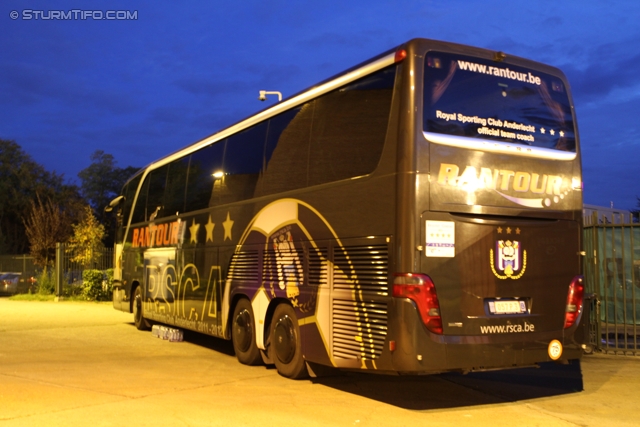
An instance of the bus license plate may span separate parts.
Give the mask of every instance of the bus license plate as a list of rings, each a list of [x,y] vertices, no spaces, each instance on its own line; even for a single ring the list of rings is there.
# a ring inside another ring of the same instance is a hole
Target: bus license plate
[[[526,312],[526,306],[525,301],[510,300],[508,301],[489,301],[489,307],[491,314],[521,314]]]

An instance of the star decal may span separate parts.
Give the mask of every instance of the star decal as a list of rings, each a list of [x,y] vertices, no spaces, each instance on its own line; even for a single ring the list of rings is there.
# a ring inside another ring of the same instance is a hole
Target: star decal
[[[209,241],[213,242],[213,232],[215,225],[216,224],[212,222],[211,215],[209,215],[209,217],[208,221],[205,225],[206,233],[206,242],[210,242]]]
[[[555,135],[555,130],[550,130],[550,133],[552,136]]]
[[[502,230],[504,230],[500,227],[498,227],[497,230],[498,234],[502,234]]]
[[[197,235],[200,225],[195,222],[195,219],[192,219],[192,224],[189,228],[190,234],[190,243],[196,243],[197,245]]]
[[[519,235],[520,235],[521,231],[519,228],[516,228],[516,234]]]
[[[507,227],[507,234],[511,234],[512,229],[509,227]]]
[[[234,223],[235,222],[230,219],[230,215],[228,211],[226,220],[222,223],[222,224],[224,228],[224,240],[226,241],[227,239],[232,240],[232,228]]]
[[[542,134],[545,134],[546,131],[545,128],[541,128],[540,131]]]
[[[565,135],[564,131],[560,131],[559,133],[560,137],[564,137]]]

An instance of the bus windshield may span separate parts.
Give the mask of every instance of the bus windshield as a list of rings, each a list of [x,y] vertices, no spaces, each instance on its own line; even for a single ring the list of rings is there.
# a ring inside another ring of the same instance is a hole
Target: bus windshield
[[[560,78],[536,71],[508,64],[455,54],[430,51],[425,61],[424,116],[424,130],[428,139],[430,134],[436,136],[435,141],[459,141],[462,145],[475,146],[469,139],[497,141],[506,144],[515,144],[531,147],[535,151],[557,150],[572,153],[576,150],[574,123],[567,88]]]

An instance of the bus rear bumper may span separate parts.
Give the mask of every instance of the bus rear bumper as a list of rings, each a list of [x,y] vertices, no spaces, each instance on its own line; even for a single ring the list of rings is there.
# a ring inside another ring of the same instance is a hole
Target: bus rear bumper
[[[574,329],[545,332],[504,334],[496,335],[441,335],[433,334],[425,328],[411,302],[403,302],[397,305],[399,322],[389,326],[389,333],[385,347],[379,359],[375,363],[376,369],[401,374],[425,374],[454,371],[467,372],[505,369],[532,366],[545,362],[555,361],[561,363],[580,358],[582,354],[581,345],[573,339]]]

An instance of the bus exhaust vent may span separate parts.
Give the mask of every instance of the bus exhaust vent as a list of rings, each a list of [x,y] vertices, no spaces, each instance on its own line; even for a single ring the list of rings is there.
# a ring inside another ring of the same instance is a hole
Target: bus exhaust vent
[[[334,270],[333,285],[335,290],[344,290],[355,291],[364,294],[372,294],[378,296],[387,296],[389,291],[388,282],[388,249],[387,245],[368,245],[364,246],[348,246],[343,249],[335,248],[334,257]]]
[[[254,283],[258,283],[259,269],[259,256],[257,251],[243,251],[241,252],[236,252],[232,257],[232,258],[228,275],[228,279],[236,281],[248,281]]]
[[[371,360],[378,358],[382,352],[387,333],[387,303],[363,302],[343,300],[333,300],[333,354],[334,358]]]

